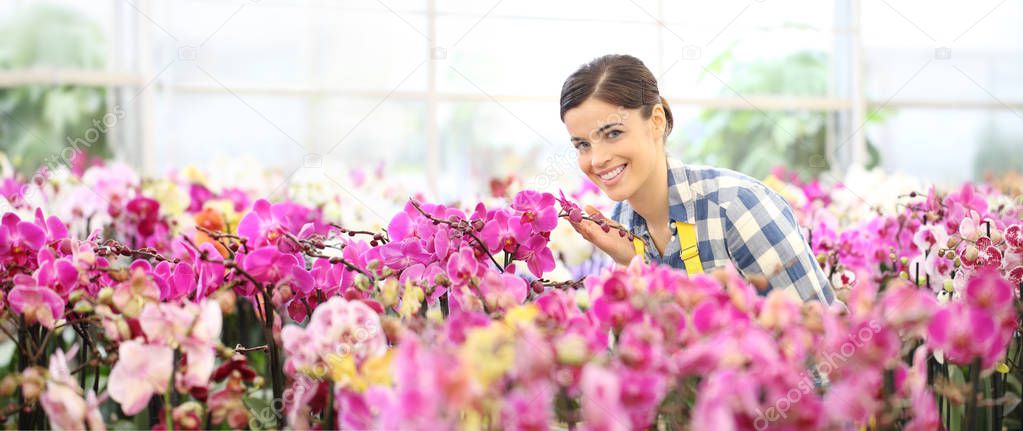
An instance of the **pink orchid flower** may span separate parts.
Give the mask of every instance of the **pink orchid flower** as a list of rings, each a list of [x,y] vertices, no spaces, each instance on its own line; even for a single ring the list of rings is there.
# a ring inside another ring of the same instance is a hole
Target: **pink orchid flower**
[[[122,409],[126,415],[134,415],[143,410],[148,403],[153,394],[162,394],[167,391],[173,369],[173,350],[169,347],[158,345],[149,345],[137,340],[130,340],[120,344],[118,352],[119,359],[110,372],[107,389],[111,398],[120,404]]]
[[[528,293],[528,288],[526,282],[521,278],[513,274],[507,273],[500,274],[493,271],[488,271],[484,276],[479,287],[488,310],[506,310],[523,303]]]
[[[956,364],[971,364],[975,358],[981,358],[984,369],[990,368],[1001,356],[999,349],[1003,354],[1006,346],[1003,342],[1000,349],[997,348],[1003,337],[996,331],[996,322],[988,312],[971,305],[959,302],[953,302],[935,313],[928,327],[928,336],[927,343],[932,349],[943,351],[946,359]]]
[[[522,213],[521,222],[530,225],[533,231],[537,232],[552,231],[557,225],[557,210],[554,208],[555,200],[554,196],[549,193],[543,193],[531,190],[524,190],[515,195],[512,208]]]
[[[38,285],[36,279],[24,274],[19,274],[14,277],[14,288],[8,293],[7,301],[14,312],[23,315],[29,324],[36,323],[53,330],[57,320],[63,318],[64,310],[66,301],[50,288]]]

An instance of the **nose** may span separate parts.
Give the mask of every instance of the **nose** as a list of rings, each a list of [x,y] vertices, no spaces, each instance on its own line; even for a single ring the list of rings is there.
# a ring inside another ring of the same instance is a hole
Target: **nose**
[[[601,145],[592,145],[591,154],[591,165],[594,170],[598,171],[606,169],[609,165],[611,160],[611,155],[609,151],[603,151],[600,149]]]

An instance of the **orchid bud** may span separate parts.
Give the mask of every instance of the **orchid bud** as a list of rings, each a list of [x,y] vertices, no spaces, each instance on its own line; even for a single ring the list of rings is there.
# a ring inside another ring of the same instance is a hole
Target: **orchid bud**
[[[45,385],[45,380],[43,372],[40,367],[31,367],[24,370],[21,375],[21,385],[22,395],[27,403],[31,403],[38,399],[42,392]]]
[[[13,395],[16,390],[17,390],[18,384],[16,377],[11,373],[3,378],[0,382],[0,395],[5,397]]]
[[[126,320],[122,318],[118,317],[115,321],[116,328],[121,340],[126,340],[131,339],[131,329]]]
[[[92,304],[86,301],[79,301],[74,303],[73,310],[74,312],[80,314],[85,314],[93,311]]]
[[[424,301],[425,297],[425,293],[423,289],[422,288],[418,288],[414,290],[413,291],[413,299],[418,302],[422,303]]]
[[[1000,244],[1004,238],[1003,234],[1000,230],[996,229],[992,229],[991,235],[990,237],[993,244]]]
[[[361,274],[357,274],[354,279],[354,284],[357,289],[364,291],[368,290],[370,285],[370,281],[365,275]]]
[[[574,223],[578,223],[582,221],[583,220],[583,216],[582,211],[578,208],[573,208],[569,213],[569,220]]]
[[[948,248],[955,248],[960,242],[960,238],[956,236],[950,236],[948,239],[947,244]]]
[[[537,294],[542,294],[544,291],[544,287],[543,283],[538,280],[535,280],[531,282],[531,289]]]
[[[80,290],[75,290],[70,293],[68,299],[69,302],[73,303],[77,302],[82,299],[83,294],[84,296],[84,291]]]
[[[113,288],[106,286],[101,289],[98,293],[98,299],[102,304],[112,305],[113,296],[114,292]]]
[[[968,245],[963,256],[968,262],[972,262],[976,260],[979,255],[979,251],[975,246]]]
[[[943,289],[948,292],[952,292],[954,289],[953,279],[945,279],[943,283]]]
[[[574,299],[576,304],[582,311],[588,310],[591,304],[588,292],[584,289],[580,289],[575,292]]]

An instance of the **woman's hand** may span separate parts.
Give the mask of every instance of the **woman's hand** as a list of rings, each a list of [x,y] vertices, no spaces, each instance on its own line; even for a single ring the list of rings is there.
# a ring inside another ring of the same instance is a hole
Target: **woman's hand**
[[[575,230],[581,234],[585,239],[613,258],[616,263],[624,266],[628,265],[636,254],[632,241],[627,238],[621,236],[618,229],[612,229],[608,232],[604,232],[598,224],[590,220],[585,219],[578,222],[570,222]],[[586,213],[592,218],[606,218],[594,207],[587,205],[585,209]],[[608,218],[609,223],[613,226],[617,224]]]

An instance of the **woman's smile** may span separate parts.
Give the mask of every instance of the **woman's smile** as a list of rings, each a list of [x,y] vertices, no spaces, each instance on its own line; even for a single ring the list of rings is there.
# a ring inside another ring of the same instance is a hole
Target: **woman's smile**
[[[602,172],[597,174],[597,175],[602,181],[605,187],[611,187],[619,183],[623,176],[624,176],[624,172],[628,164],[622,164],[610,169]]]

